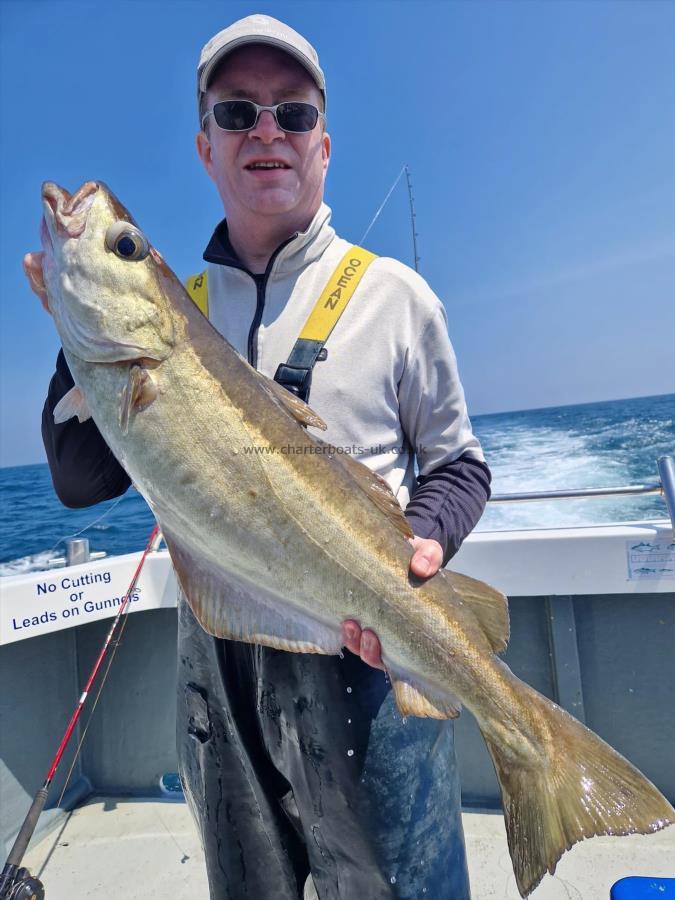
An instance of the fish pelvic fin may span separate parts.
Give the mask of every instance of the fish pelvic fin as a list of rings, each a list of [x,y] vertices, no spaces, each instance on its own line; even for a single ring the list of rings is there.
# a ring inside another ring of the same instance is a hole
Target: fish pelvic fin
[[[537,886],[546,872],[553,873],[562,854],[584,838],[600,835],[646,834],[660,830],[675,821],[675,810],[655,786],[636,768],[595,734],[563,710],[530,688],[531,694],[528,700],[537,716],[545,719],[550,735],[536,759],[524,765],[483,733],[495,767],[500,786],[509,848],[520,896],[527,897]]]
[[[489,642],[494,653],[502,653],[507,647],[510,628],[507,598],[502,593],[481,581],[446,569],[437,574],[448,580],[455,592],[471,611],[478,621]]]

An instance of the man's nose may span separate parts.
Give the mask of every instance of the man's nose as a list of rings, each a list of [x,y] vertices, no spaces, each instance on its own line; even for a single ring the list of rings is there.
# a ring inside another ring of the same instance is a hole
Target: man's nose
[[[249,137],[258,139],[265,143],[270,143],[275,140],[281,138],[285,138],[285,132],[279,128],[274,115],[270,111],[266,110],[260,113],[258,120],[254,128],[249,131]]]

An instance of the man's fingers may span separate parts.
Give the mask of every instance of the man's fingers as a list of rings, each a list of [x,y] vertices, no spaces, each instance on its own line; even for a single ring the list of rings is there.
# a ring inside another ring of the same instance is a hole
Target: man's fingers
[[[376,634],[370,629],[361,629],[358,623],[353,620],[348,620],[342,623],[342,638],[344,646],[356,655],[360,656],[363,661],[376,668],[384,670],[384,666],[381,657],[381,646]]]
[[[374,632],[369,629],[364,629],[361,635],[361,657],[364,662],[375,668],[384,669],[381,657],[381,646],[379,640]]]
[[[410,568],[412,573],[419,577],[427,578],[435,575],[441,566],[443,558],[443,551],[439,542],[433,539],[425,539],[416,537],[411,540],[414,552],[410,562]]]
[[[355,622],[350,620],[342,624],[342,640],[345,647],[357,655],[360,655],[360,649],[361,631],[360,626]]]

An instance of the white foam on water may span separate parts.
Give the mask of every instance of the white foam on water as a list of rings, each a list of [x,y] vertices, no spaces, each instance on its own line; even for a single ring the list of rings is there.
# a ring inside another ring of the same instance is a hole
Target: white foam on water
[[[656,458],[673,450],[667,430],[673,422],[651,421],[647,418],[630,417],[620,422],[599,422],[584,433],[563,427],[536,426],[528,422],[488,426],[481,436],[492,473],[492,494],[501,494],[625,486],[638,483],[657,483]],[[530,528],[565,527],[642,519],[659,519],[666,515],[665,504],[657,497],[615,496],[604,498],[489,504],[476,530],[481,531]],[[645,476],[653,467],[653,474]]]
[[[8,561],[0,564],[0,577],[31,573],[32,572],[44,570],[49,567],[49,561],[57,556],[55,552],[50,550]]]

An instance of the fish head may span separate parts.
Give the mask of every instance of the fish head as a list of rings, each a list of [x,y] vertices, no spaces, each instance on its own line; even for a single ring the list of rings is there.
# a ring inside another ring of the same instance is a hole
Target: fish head
[[[93,363],[112,363],[141,358],[161,361],[169,356],[175,343],[173,320],[165,289],[165,264],[125,208],[103,182],[88,181],[72,194],[50,181],[42,186],[43,216],[41,227],[42,252],[27,254],[23,265],[32,287],[53,317],[65,350],[85,361]]]

